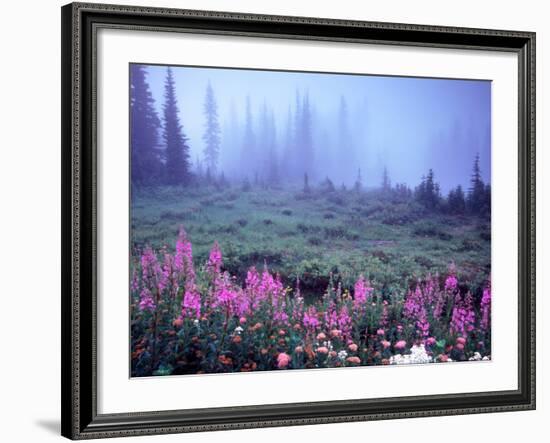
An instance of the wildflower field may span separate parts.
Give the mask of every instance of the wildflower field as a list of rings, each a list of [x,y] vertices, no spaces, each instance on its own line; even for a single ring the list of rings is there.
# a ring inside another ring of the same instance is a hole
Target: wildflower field
[[[316,186],[306,190],[299,188],[266,188],[246,183],[190,187],[162,186],[138,189],[132,196],[130,290],[131,339],[131,375],[136,376],[258,371],[481,360],[491,359],[490,218],[486,215],[458,214],[442,209],[428,210],[410,195],[395,189],[357,191]]]

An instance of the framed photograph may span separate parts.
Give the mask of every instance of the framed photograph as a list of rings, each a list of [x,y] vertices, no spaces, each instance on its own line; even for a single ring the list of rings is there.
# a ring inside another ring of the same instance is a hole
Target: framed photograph
[[[62,7],[62,435],[72,439],[95,438],[535,409],[535,34],[525,32],[74,3]]]

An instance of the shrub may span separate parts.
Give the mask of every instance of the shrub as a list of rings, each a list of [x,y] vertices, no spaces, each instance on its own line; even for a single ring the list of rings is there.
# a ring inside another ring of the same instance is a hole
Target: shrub
[[[238,219],[236,222],[239,226],[244,227],[248,224],[248,221],[245,219]]]

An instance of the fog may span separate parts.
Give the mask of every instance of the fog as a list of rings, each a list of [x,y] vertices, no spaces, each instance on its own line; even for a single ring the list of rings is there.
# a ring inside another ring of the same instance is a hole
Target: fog
[[[188,142],[193,169],[204,162],[204,142],[205,122],[204,105],[207,86],[210,81],[216,103],[221,134],[217,172],[236,180],[265,176],[275,163],[280,182],[302,182],[304,173],[308,174],[311,184],[329,177],[336,185],[352,186],[360,168],[363,184],[367,187],[379,186],[386,167],[392,183],[405,183],[414,188],[431,167],[443,193],[460,184],[467,189],[475,155],[479,154],[483,180],[490,183],[491,135],[491,82],[484,81],[397,77],[188,67],[172,67],[181,124]],[[159,117],[162,113],[164,89],[167,68],[163,66],[147,66],[147,79]]]

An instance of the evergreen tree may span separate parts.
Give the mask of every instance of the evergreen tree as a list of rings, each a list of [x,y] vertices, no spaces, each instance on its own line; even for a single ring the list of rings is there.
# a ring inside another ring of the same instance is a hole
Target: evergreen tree
[[[279,184],[280,179],[279,170],[279,161],[277,153],[276,127],[274,114],[271,109],[268,120],[268,134],[267,145],[268,151],[268,159],[267,180],[270,185],[275,185]]]
[[[341,178],[345,179],[348,175],[348,165],[354,163],[355,159],[353,153],[353,148],[351,145],[351,137],[348,118],[348,107],[344,96],[341,96],[338,119],[339,131],[339,148],[337,156],[338,162],[337,168]]]
[[[131,158],[131,178],[132,184],[137,186],[155,184],[160,178],[162,166],[160,156],[159,137],[160,121],[154,106],[154,101],[146,79],[147,72],[145,67],[140,65],[132,65],[131,72],[130,89]]]
[[[221,132],[218,120],[218,114],[217,105],[213,90],[210,82],[208,82],[205,98],[204,107],[204,112],[206,119],[205,131],[203,136],[203,140],[205,144],[204,151],[204,157],[207,166],[213,174],[217,171],[221,139],[220,134]]]
[[[439,184],[435,183],[433,170],[430,168],[427,175],[425,185],[425,198],[424,202],[425,206],[429,209],[435,209],[437,205],[439,197]]]
[[[433,170],[429,169],[427,176],[423,176],[420,185],[416,187],[415,193],[415,197],[418,202],[428,209],[433,210],[438,208],[440,204],[441,197],[440,192],[440,188],[439,184],[435,182],[435,176]]]
[[[391,188],[391,181],[389,177],[389,174],[386,166],[385,165],[383,170],[382,185],[382,190],[385,191],[389,191]]]
[[[171,68],[168,68],[165,83],[165,91],[164,96],[165,100],[163,108],[164,122],[163,141],[164,139],[166,160],[165,169],[165,182],[171,185],[186,184],[190,182],[189,148],[187,144],[187,140],[178,116],[179,111],[175,91],[175,84]]]
[[[333,192],[335,191],[335,187],[331,179],[327,176],[323,182],[321,184],[321,188],[323,192]]]
[[[356,180],[354,184],[354,189],[357,193],[358,192],[362,190],[362,181],[361,170],[359,167]]]
[[[301,143],[299,160],[305,171],[310,174],[312,173],[314,160],[312,132],[312,113],[308,94],[306,93],[304,96],[301,109],[301,116],[300,139]]]
[[[309,184],[309,178],[307,173],[304,173],[304,181],[303,192],[305,193],[309,193],[311,190]]]
[[[245,124],[243,139],[242,158],[242,169],[245,170],[254,171],[256,177],[254,181],[257,181],[257,168],[255,150],[256,152],[256,143],[253,125],[250,97],[248,95],[246,99]]]
[[[481,172],[479,162],[479,154],[476,154],[474,161],[471,179],[470,182],[470,187],[468,191],[467,206],[470,213],[481,215],[486,205],[487,207],[485,186],[481,177]]]
[[[294,148],[293,143],[293,125],[292,114],[290,106],[289,106],[288,110],[284,141],[284,153],[281,162],[283,170],[281,174],[284,178],[292,178],[293,164],[293,152]]]
[[[448,209],[451,214],[460,215],[465,214],[466,207],[465,196],[461,185],[458,185],[456,188],[451,190],[448,195],[447,201],[448,205]]]

